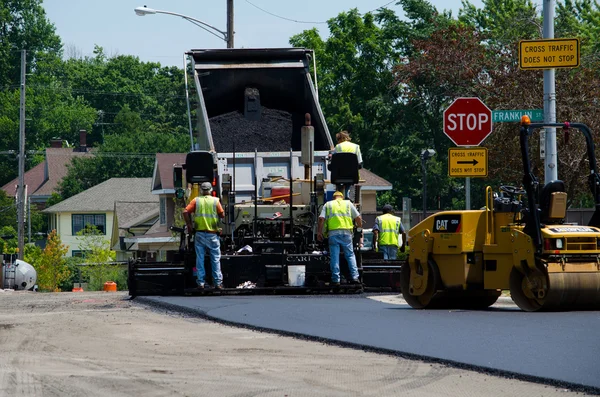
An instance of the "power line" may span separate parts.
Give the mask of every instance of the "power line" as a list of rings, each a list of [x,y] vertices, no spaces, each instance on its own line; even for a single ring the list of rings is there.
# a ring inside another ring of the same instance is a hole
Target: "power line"
[[[312,24],[325,24],[328,22],[324,21],[305,21],[297,20],[281,16],[273,13],[260,7],[253,3],[248,0],[245,0],[247,3],[260,10],[272,16],[285,20],[297,23]]]
[[[30,88],[59,92],[57,91],[64,91],[73,93],[84,94],[103,95],[126,96],[146,96],[158,98],[177,98],[181,99],[185,98],[185,95],[165,94],[153,94],[145,92],[135,93],[118,92],[108,91],[90,90],[76,89],[64,87],[51,87],[53,86],[36,85],[32,84],[27,86]],[[2,90],[9,89],[15,89],[20,88],[20,85],[11,85],[0,87]]]
[[[272,16],[285,20],[292,22],[298,23],[309,24],[327,24],[327,21],[306,21],[298,20],[282,16],[269,11],[262,8],[248,0],[244,0],[249,4],[263,12]],[[366,13],[370,13],[379,9],[387,6],[398,1],[399,0],[393,0],[379,7],[372,9]]]

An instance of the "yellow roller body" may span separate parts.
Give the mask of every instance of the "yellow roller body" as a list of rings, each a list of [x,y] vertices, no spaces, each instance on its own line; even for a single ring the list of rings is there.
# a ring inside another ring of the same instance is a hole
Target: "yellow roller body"
[[[403,296],[412,307],[421,309],[432,308],[485,308],[493,304],[503,290],[510,290],[512,299],[524,311],[573,310],[600,310],[600,229],[594,227],[570,225],[552,225],[541,228],[545,247],[537,252],[531,237],[524,231],[523,225],[514,222],[514,214],[481,210],[477,211],[447,211],[438,213],[424,220],[409,231],[409,260],[402,270],[401,277]]]

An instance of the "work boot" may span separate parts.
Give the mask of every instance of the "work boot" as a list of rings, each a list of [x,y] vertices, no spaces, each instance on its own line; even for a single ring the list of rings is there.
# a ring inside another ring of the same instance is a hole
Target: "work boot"
[[[223,288],[222,284],[217,285],[215,286],[215,290],[223,290]]]
[[[350,283],[350,284],[355,285],[362,285],[361,281],[358,279],[353,279]]]
[[[204,290],[205,286],[205,285],[206,284],[197,282],[197,289],[202,290]]]
[[[331,283],[330,285],[335,287],[339,287],[340,286],[340,282],[331,282]]]

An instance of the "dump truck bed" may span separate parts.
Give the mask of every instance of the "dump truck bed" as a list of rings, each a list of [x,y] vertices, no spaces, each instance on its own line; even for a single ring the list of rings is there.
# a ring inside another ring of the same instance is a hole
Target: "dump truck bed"
[[[333,143],[317,98],[317,94],[310,72],[313,54],[312,50],[293,48],[289,49],[193,49],[187,53],[191,58],[199,104],[197,124],[199,149],[213,151],[219,153],[232,152],[235,144],[235,152],[253,152],[256,148],[260,152],[301,150],[301,128],[305,123],[305,113],[310,114],[315,133],[314,151],[331,150]],[[247,100],[246,90],[252,90],[259,102]],[[258,108],[261,117],[247,117]]]

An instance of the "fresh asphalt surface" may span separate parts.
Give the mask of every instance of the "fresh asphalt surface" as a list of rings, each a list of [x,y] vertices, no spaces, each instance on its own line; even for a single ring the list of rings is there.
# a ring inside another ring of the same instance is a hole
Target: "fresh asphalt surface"
[[[172,305],[197,312],[217,320],[293,334],[300,334],[319,339],[326,339],[352,345],[365,346],[377,350],[414,355],[461,365],[538,378],[554,383],[566,383],[586,386],[600,392],[600,312],[525,313],[505,299],[487,311],[443,310],[414,310],[396,297],[393,304],[379,301],[382,297],[365,294],[348,296],[215,296],[193,297],[145,297],[140,299],[160,304]]]

